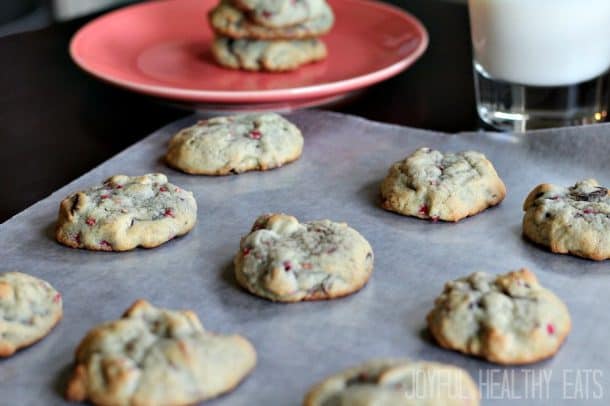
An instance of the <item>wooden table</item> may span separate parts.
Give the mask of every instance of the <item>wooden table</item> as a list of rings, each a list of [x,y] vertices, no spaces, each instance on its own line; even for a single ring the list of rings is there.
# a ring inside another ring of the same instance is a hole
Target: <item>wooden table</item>
[[[3,58],[0,69],[0,182],[4,190],[0,203],[0,223],[87,171],[156,129],[190,113],[147,97],[122,90],[100,82],[79,70],[71,61],[67,51],[69,40],[76,30],[93,17],[57,24],[40,31],[0,38],[0,48]],[[430,0],[391,0],[419,18],[429,30],[430,44],[424,56],[407,71],[370,89],[357,99],[333,109],[379,121],[450,132],[477,129],[480,125],[475,113],[467,10],[464,5]]]

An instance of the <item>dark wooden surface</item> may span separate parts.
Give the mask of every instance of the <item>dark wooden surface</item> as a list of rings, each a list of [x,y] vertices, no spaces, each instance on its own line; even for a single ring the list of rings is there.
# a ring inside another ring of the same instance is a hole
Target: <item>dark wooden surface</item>
[[[0,90],[0,179],[4,192],[0,200],[0,222],[4,221],[158,128],[190,113],[138,94],[134,94],[102,83],[81,72],[71,61],[67,51],[69,40],[76,30],[92,17],[59,24],[42,30],[0,38]],[[417,16],[429,30],[430,44],[425,55],[412,67],[398,76],[372,88],[356,99],[334,109],[379,121],[451,132],[476,129],[480,125],[475,114],[467,12],[464,5],[428,0],[391,0]]]

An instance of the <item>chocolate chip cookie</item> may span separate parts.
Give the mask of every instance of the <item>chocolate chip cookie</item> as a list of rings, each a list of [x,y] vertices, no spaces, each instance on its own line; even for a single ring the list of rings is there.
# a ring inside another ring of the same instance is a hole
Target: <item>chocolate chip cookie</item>
[[[249,19],[247,13],[235,7],[228,0],[224,0],[208,14],[209,20],[214,31],[219,35],[236,39],[283,40],[311,38],[320,36],[329,31],[334,22],[334,16],[330,7],[326,4],[323,5],[321,13],[313,18],[298,24],[284,27],[272,28],[257,24]]]
[[[252,170],[266,170],[279,167],[300,157],[303,145],[303,138],[299,129],[287,120],[275,113],[252,114],[218,117],[202,121],[177,133],[170,141],[166,158],[167,163],[173,167],[191,174],[216,175],[236,174]]]
[[[273,301],[294,302],[305,300],[315,300],[330,299],[351,294],[364,286],[370,277],[373,269],[373,253],[370,245],[363,236],[346,224],[324,220],[301,223],[294,217],[283,214],[265,214],[256,220],[250,232],[241,239],[240,249],[234,259],[236,279],[241,285],[253,294]]]
[[[554,355],[565,339],[571,328],[571,319],[565,304],[552,292],[542,287],[533,273],[524,268],[519,270],[500,275],[495,275],[479,272],[447,283],[442,294],[436,299],[434,308],[427,316],[428,327],[435,339],[442,347],[477,356],[498,364],[524,364],[536,362]]]
[[[31,345],[46,336],[62,318],[62,296],[48,282],[20,272],[7,272],[0,274],[0,357],[7,357],[13,355],[17,350]]]
[[[133,249],[139,246],[147,248],[155,247],[175,237],[185,234],[193,228],[196,222],[197,206],[192,193],[170,183],[164,174],[148,174],[136,177],[121,175],[113,176],[100,185],[70,195],[61,202],[56,230],[56,239],[61,243],[70,247],[106,251],[124,251]]]
[[[322,60],[326,57],[327,53],[326,47],[322,41],[317,39],[289,40],[277,40],[273,41],[242,39],[234,39],[226,37],[217,37],[212,46],[212,52],[217,62],[223,66],[235,69],[241,69],[253,71],[268,71],[273,72],[290,71],[298,68],[303,65]]]
[[[428,148],[420,148],[403,160],[397,162],[391,167],[387,176],[381,184],[382,205],[385,209],[406,215],[435,221],[439,220],[455,222],[478,213],[501,202],[506,194],[506,189],[491,163],[483,154],[473,151],[454,153],[444,153]]]
[[[593,179],[581,181],[570,187],[565,187],[548,184],[542,184],[531,190],[524,203],[523,234],[532,241],[549,248],[552,252],[566,254],[570,254],[594,260],[604,260],[610,258],[610,198],[607,188],[601,186]]]
[[[234,0],[233,4],[239,8],[247,12],[251,20],[260,25],[272,28],[283,27],[294,25],[313,19],[323,13],[326,7],[326,0]]]
[[[386,405],[397,406],[478,406],[480,395],[475,383],[465,370],[451,365],[432,362],[402,360],[398,359],[386,359],[384,360],[373,360],[330,377],[312,388],[305,398],[304,406],[328,406],[343,405],[376,406]]]
[[[225,336],[206,331],[195,314],[190,311],[175,311],[157,308],[140,299],[134,303],[119,320],[104,323],[91,330],[82,341],[76,351],[74,370],[67,387],[66,396],[68,400],[81,402],[87,400],[96,405],[164,405],[168,406],[192,404],[215,397],[232,390],[251,372],[256,362],[256,354],[252,345],[245,339],[237,335]]]

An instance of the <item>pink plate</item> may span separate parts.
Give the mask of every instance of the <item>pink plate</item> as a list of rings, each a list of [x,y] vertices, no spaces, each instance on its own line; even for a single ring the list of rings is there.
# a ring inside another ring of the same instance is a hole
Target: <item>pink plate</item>
[[[329,0],[336,16],[336,22],[331,32],[324,37],[329,54],[326,60],[306,66],[289,73],[252,73],[222,68],[215,64],[209,50],[214,35],[205,19],[208,12],[219,0],[165,0],[140,3],[112,12],[90,22],[76,33],[70,45],[71,56],[82,69],[103,80],[134,91],[182,102],[212,104],[219,106],[258,104],[312,105],[373,84],[397,74],[413,63],[426,49],[428,42],[427,33],[420,22],[400,9],[374,1],[360,0]]]

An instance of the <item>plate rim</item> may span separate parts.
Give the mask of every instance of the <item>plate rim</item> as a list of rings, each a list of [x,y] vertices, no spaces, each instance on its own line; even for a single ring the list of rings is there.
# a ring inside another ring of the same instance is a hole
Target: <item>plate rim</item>
[[[424,25],[414,16],[407,11],[390,4],[367,0],[336,0],[356,3],[362,6],[380,9],[408,21],[415,29],[420,39],[419,45],[408,55],[396,62],[383,68],[361,75],[331,82],[291,88],[264,90],[237,91],[233,90],[203,90],[187,89],[180,87],[144,84],[118,78],[111,74],[101,72],[87,63],[86,59],[78,56],[76,48],[85,30],[105,19],[112,18],[115,14],[142,7],[148,7],[156,3],[164,2],[167,0],[157,0],[125,6],[95,18],[78,29],[70,39],[69,48],[70,57],[80,69],[98,79],[116,86],[151,96],[174,100],[223,103],[260,103],[296,100],[336,95],[361,89],[382,81],[398,74],[405,70],[422,56],[429,44],[429,35]]]

